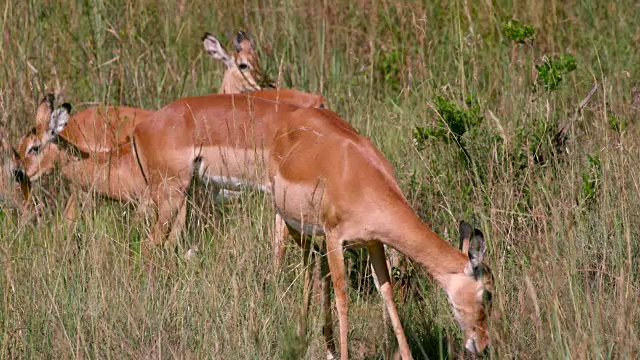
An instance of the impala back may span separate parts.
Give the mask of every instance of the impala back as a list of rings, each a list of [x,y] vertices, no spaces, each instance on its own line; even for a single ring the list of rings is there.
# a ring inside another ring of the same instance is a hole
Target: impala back
[[[220,94],[186,98],[175,101],[155,113],[150,120],[139,125],[134,132],[135,150],[146,175],[151,183],[157,184],[163,181],[179,182],[185,187],[188,183],[192,173],[195,169],[198,175],[222,188],[237,189],[247,186],[267,190],[265,167],[274,134],[287,120],[291,113],[301,109],[293,105],[242,94],[230,95]]]
[[[127,142],[136,125],[148,119],[153,113],[153,111],[142,109],[127,107],[110,107],[97,107],[89,108],[75,114],[60,134],[60,136],[85,153],[90,153],[107,152]]]

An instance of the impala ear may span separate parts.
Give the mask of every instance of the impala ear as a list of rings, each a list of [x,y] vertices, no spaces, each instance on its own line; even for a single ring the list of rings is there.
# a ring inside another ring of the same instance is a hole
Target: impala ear
[[[483,262],[484,255],[486,250],[486,244],[482,232],[478,229],[474,229],[472,237],[469,242],[468,255],[470,264],[474,270],[474,274],[476,273],[475,269],[477,269]]]
[[[473,228],[470,224],[464,221],[461,221],[459,226],[460,238],[460,250],[464,253],[468,253],[470,240],[474,229]]]
[[[232,59],[226,52],[222,47],[219,40],[210,33],[206,32],[202,38],[203,44],[205,50],[213,59],[223,61],[227,67],[227,68],[231,68],[234,64]]]
[[[255,49],[252,41],[246,33],[246,32],[242,31],[238,31],[238,32],[235,39],[234,40],[234,44],[236,48],[236,52],[248,51],[252,51]]]
[[[60,107],[51,113],[49,124],[49,130],[48,135],[52,138],[58,135],[64,128],[67,124],[70,118],[69,114],[71,110],[71,105],[67,103],[60,105]]]
[[[49,120],[51,116],[54,106],[55,96],[52,94],[47,94],[41,101],[36,113],[36,125],[45,126],[49,125]]]

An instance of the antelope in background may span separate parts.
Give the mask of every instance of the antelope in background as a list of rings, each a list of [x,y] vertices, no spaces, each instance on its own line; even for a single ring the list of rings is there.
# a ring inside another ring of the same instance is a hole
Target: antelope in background
[[[252,41],[245,32],[239,31],[233,41],[235,49],[231,56],[228,55],[217,38],[206,31],[202,39],[204,49],[212,58],[223,62],[227,68],[223,76],[223,80],[218,93],[231,94],[249,91],[261,90],[263,88],[258,84],[262,79],[262,75],[259,68],[254,46]]]

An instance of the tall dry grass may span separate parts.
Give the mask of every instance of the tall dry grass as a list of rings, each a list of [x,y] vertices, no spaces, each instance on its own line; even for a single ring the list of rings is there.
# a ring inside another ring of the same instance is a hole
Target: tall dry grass
[[[157,109],[179,97],[215,92],[224,70],[202,52],[200,38],[206,30],[225,38],[225,31],[248,30],[258,46],[265,72],[282,85],[325,94],[331,107],[373,141],[394,164],[402,189],[418,213],[437,232],[457,246],[457,221],[470,218],[486,233],[489,261],[497,283],[493,308],[491,356],[499,358],[636,358],[639,351],[638,271],[639,193],[638,107],[634,107],[630,90],[639,83],[640,5],[633,1],[436,1],[224,1],[7,1],[0,5],[0,111],[12,140],[32,127],[37,101],[47,92],[63,90],[60,95],[80,109],[91,104],[111,103]],[[139,241],[147,231],[147,222],[132,215],[131,207],[95,198],[98,206],[70,227],[59,218],[67,192],[58,174],[44,180],[36,195],[48,205],[40,224],[22,223],[9,211],[0,214],[0,358],[319,358],[324,356],[318,306],[312,308],[308,343],[294,337],[302,294],[301,252],[291,247],[285,273],[272,273],[269,240],[273,215],[269,200],[255,192],[224,208],[214,208],[203,189],[194,189],[188,228],[181,243],[154,258],[159,269],[151,279],[138,260]],[[461,354],[460,334],[444,296],[421,270],[411,267],[413,292],[399,298],[402,318],[416,358],[456,357]],[[383,326],[381,301],[362,272],[352,277],[350,346],[353,358],[386,358],[394,348],[390,329]],[[458,144],[435,138],[414,142],[415,126],[431,127],[438,123],[438,95],[468,111],[464,101],[469,93],[476,97],[483,121],[462,137],[466,156]],[[578,66],[553,93],[533,95],[531,88],[544,55],[574,54]],[[513,17],[536,27],[537,35],[531,46],[513,44],[505,35],[502,25]],[[196,262],[186,262],[181,254],[194,245],[200,249]],[[580,113],[575,110],[596,82],[599,88]],[[568,141],[554,149],[555,132],[565,127]]]

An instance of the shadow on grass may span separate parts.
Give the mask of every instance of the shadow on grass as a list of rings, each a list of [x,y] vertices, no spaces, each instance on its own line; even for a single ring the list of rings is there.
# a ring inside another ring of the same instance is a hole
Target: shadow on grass
[[[303,359],[308,350],[309,343],[307,337],[300,337],[296,334],[296,330],[295,326],[291,326],[286,330],[283,338],[284,344],[287,344],[283,347],[282,360],[292,360]]]
[[[433,359],[447,359],[456,358],[455,352],[451,352],[451,348],[456,345],[451,343],[442,329],[431,326],[427,321],[419,323],[415,323],[411,325],[405,325],[405,331],[411,352],[414,360]],[[367,356],[363,358],[367,360],[395,359],[394,354],[395,356],[398,349],[393,330],[389,329],[389,338],[392,342],[391,348],[384,353]],[[399,354],[397,359],[400,359]]]
[[[420,300],[422,294],[438,291],[432,284],[426,286],[413,283],[404,295],[405,297],[404,304],[399,304],[400,316],[410,349],[414,359],[464,359],[468,357],[456,336],[456,330],[442,325],[433,319],[432,314],[441,311],[446,311],[446,307],[437,306],[434,308],[434,303],[426,304],[424,299]],[[366,357],[366,359],[394,359],[393,355],[398,349],[394,332],[389,323],[388,337],[391,341],[391,349],[387,350],[388,354],[378,354],[374,356]],[[422,288],[421,292],[416,289]]]
[[[422,359],[448,359],[452,357],[450,350],[453,345],[447,336],[444,329],[423,319],[417,322],[412,322],[405,325],[405,331],[411,351],[415,360]]]

